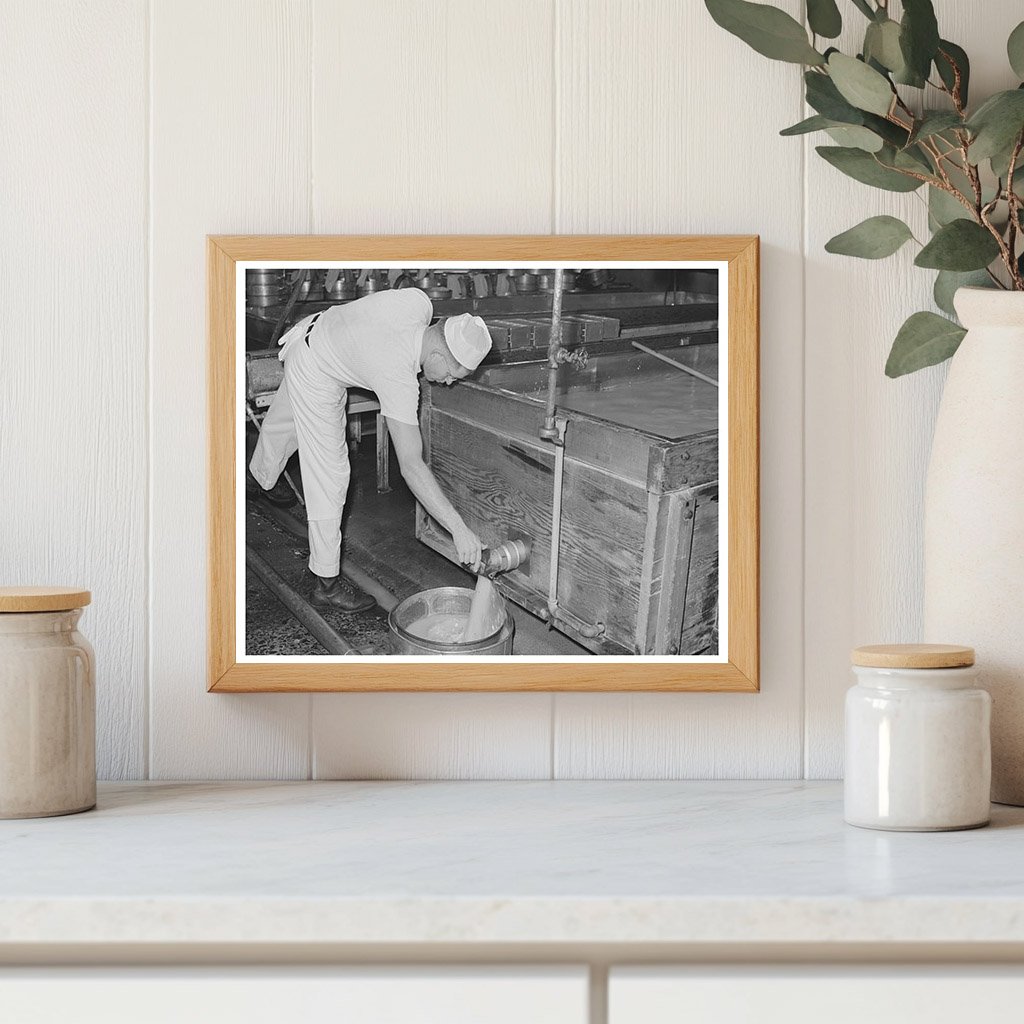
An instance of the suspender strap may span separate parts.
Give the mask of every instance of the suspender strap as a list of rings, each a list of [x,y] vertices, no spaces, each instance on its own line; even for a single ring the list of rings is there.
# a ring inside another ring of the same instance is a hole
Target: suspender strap
[[[305,343],[309,348],[309,342],[312,330],[323,311],[320,311],[313,316],[306,330],[304,338]]]

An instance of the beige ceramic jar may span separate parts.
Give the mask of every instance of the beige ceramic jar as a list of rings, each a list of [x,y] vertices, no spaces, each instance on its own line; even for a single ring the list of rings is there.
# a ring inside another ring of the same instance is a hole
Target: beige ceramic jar
[[[90,602],[89,592],[64,588],[0,588],[0,818],[24,818],[68,814],[90,809],[96,802],[94,657],[91,645],[76,629],[83,607]]]
[[[950,645],[922,644],[860,647],[851,652],[857,683],[846,696],[846,764],[844,778],[845,821],[864,828],[903,831],[938,831],[977,828],[988,823],[990,815],[991,760],[990,751],[990,697],[978,684],[973,648]]]

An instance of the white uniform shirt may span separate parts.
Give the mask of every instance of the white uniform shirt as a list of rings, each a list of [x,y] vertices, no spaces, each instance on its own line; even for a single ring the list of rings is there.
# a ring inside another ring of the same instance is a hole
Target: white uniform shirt
[[[348,304],[327,308],[318,320],[310,340],[315,355],[327,374],[347,387],[357,387],[375,392],[380,404],[382,414],[399,422],[418,425],[419,386],[417,381],[423,335],[433,314],[432,302],[421,290],[413,288],[377,292]]]

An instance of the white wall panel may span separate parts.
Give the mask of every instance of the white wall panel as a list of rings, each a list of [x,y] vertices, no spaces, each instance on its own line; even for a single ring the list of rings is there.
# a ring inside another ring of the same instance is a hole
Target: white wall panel
[[[410,3],[405,0],[314,0],[313,103],[313,229],[320,233],[548,233],[551,229],[552,177],[552,54],[553,0],[521,0],[517,4],[456,0]]]
[[[0,241],[3,252],[0,299],[4,322],[0,339],[0,583],[61,583],[91,588],[94,602],[81,623],[97,652],[98,768],[104,778],[139,778],[145,770],[146,678],[146,8],[142,0],[101,0],[86,6],[70,0],[40,4],[31,0],[6,0],[0,7]]]
[[[95,591],[83,625],[98,649],[100,774],[130,779],[151,770],[156,777],[303,777],[313,755],[324,776],[573,777],[839,775],[848,647],[857,642],[916,638],[920,627],[920,500],[942,369],[891,383],[881,373],[889,344],[904,317],[927,301],[930,275],[911,268],[911,254],[869,265],[822,253],[826,238],[871,214],[915,209],[845,179],[777,129],[802,117],[799,72],[763,59],[713,24],[697,0],[525,0],[521,4],[336,0],[98,0],[90,5],[9,0],[0,6],[1,243],[9,271],[0,277],[6,321],[0,377],[0,580],[75,582]],[[763,239],[762,368],[763,693],[756,695],[210,695],[206,693],[205,234],[217,232],[550,232],[758,232]],[[971,5],[936,0],[944,35],[962,42],[973,56],[975,96],[1012,84],[1002,51],[1007,33],[1022,18],[1018,0],[991,0],[981,20]]]
[[[909,642],[921,639],[970,642],[970,638],[921,638],[923,491],[934,421],[946,372],[944,365],[892,381],[884,376],[884,366],[893,339],[907,315],[930,308],[934,273],[912,267],[918,246],[911,244],[891,260],[872,262],[825,254],[822,246],[835,234],[881,212],[904,218],[920,240],[927,238],[925,205],[916,195],[883,194],[844,177],[809,149],[807,169],[806,320],[806,773],[811,779],[842,776],[843,698],[850,684],[849,648],[862,643]],[[1015,86],[1005,55],[1005,40],[1024,15],[1018,0],[1000,0],[986,5],[984,18],[970,5],[938,0],[936,8],[943,37],[962,44],[972,59],[972,107],[996,90]],[[844,40],[859,46],[866,22],[851,7]],[[829,143],[824,136],[812,136],[812,145]]]
[[[762,693],[751,695],[560,695],[556,697],[555,777],[794,777],[800,774],[802,711],[801,559],[802,427],[802,172],[799,148],[776,136],[779,128],[800,119],[800,95],[795,70],[765,61],[713,24],[702,3],[673,0],[564,0],[559,6],[559,105],[558,230],[567,233],[756,233],[762,236]],[[799,4],[788,0],[785,7],[795,13]]]
[[[552,0],[532,0],[514,5],[455,0],[420,4],[330,0],[314,4],[313,230],[319,233],[548,233],[551,229],[552,179]],[[313,698],[312,737],[316,777],[548,778],[551,772],[551,695],[525,694],[318,695]]]
[[[220,233],[305,232],[309,227],[309,5],[300,0],[156,1],[152,8],[151,467],[151,774],[155,778],[307,777],[309,697],[302,695],[216,695],[206,693],[206,533],[207,529],[206,310],[205,235]]]

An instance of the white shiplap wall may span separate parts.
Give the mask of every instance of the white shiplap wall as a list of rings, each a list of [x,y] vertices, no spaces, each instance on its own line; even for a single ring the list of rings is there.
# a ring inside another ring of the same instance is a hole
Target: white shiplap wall
[[[834,232],[893,205],[841,178],[777,130],[802,116],[798,72],[763,60],[712,24],[699,0],[433,0],[93,0],[6,0],[0,7],[0,243],[5,255],[0,294],[5,317],[0,368],[0,580],[83,582],[96,592],[84,624],[100,655],[100,773],[115,778],[358,777],[827,777],[839,774],[846,649],[858,640],[913,638],[919,627],[919,518],[923,474],[942,370],[892,384],[880,372],[895,327],[927,296],[927,283],[903,261],[870,266],[823,255],[820,245]],[[757,232],[763,239],[762,363],[763,691],[757,695],[210,695],[205,692],[205,235],[212,232]],[[945,32],[979,55],[1020,20],[1019,0],[991,0],[983,25],[966,4],[937,0]],[[980,89],[1009,83],[999,56],[974,68]]]

